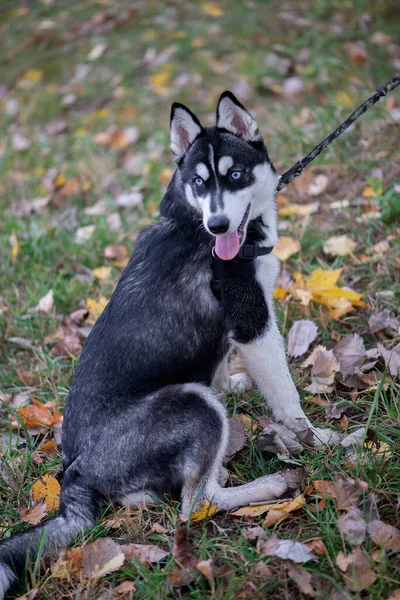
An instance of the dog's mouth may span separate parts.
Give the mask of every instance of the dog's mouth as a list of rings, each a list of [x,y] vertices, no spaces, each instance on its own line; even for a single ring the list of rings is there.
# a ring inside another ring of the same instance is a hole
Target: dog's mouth
[[[233,233],[216,235],[215,252],[218,257],[223,260],[231,260],[239,253],[240,247],[243,241],[245,229],[250,211],[250,204],[249,202],[242,220],[238,228]]]

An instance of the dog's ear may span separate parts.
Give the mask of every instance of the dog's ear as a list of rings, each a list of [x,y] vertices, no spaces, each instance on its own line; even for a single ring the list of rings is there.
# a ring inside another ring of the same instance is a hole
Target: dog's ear
[[[230,91],[225,91],[220,98],[217,107],[217,120],[216,124],[218,128],[224,129],[233,134],[249,142],[262,142],[262,137],[259,132],[258,126],[255,120],[252,116]]]
[[[195,139],[204,131],[197,117],[186,107],[179,103],[173,103],[171,108],[170,129],[170,133],[171,149],[174,156],[174,159],[177,163],[181,159]]]

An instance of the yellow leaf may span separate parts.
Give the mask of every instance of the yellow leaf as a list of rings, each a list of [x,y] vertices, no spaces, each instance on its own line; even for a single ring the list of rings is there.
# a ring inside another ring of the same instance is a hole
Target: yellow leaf
[[[182,39],[186,37],[187,36],[186,32],[182,31],[176,31],[169,34],[168,38],[169,37],[171,39]]]
[[[291,291],[294,297],[300,300],[302,305],[304,306],[308,306],[313,297],[312,293],[309,291],[301,289],[292,288]]]
[[[301,508],[305,505],[305,498],[302,493],[293,499],[279,503],[267,504],[263,504],[255,506],[244,506],[230,514],[234,516],[245,516],[254,517],[259,516],[267,512],[276,510],[281,512],[288,513],[292,512]]]
[[[361,304],[359,304],[362,294],[349,290],[341,288],[337,286],[333,286],[333,287],[329,289],[323,290],[319,293],[314,293],[313,295],[316,300],[320,302],[319,298],[324,298],[324,303],[328,306],[334,306],[334,300],[338,298],[345,298],[354,304],[357,303],[357,305],[365,306],[365,303],[361,302]]]
[[[60,485],[58,481],[52,476],[46,474],[40,479],[35,482],[32,487],[32,494],[35,501],[41,500],[43,499],[47,506],[49,510],[56,510],[59,505],[60,489]]]
[[[294,239],[288,236],[281,236],[279,240],[275,246],[274,245],[273,254],[275,255],[282,261],[286,260],[295,254],[299,252],[300,248],[300,244],[298,240],[294,240]]]
[[[29,70],[25,72],[21,79],[22,79],[23,82],[28,82],[32,84],[34,84],[38,83],[42,81],[43,75],[43,71],[42,71],[38,69],[29,69]]]
[[[12,263],[15,263],[19,250],[19,244],[17,236],[14,230],[13,229],[11,236],[10,235],[11,253],[11,259]]]
[[[79,138],[84,137],[87,133],[87,129],[83,128],[85,127],[81,127],[75,130],[75,136]]]
[[[295,216],[301,218],[312,214],[318,211],[319,206],[319,202],[316,201],[311,203],[305,204],[290,204],[279,209],[278,210],[278,215],[282,217]]]
[[[313,294],[332,288],[337,282],[340,276],[342,269],[328,270],[324,270],[320,267],[311,273],[311,274],[306,283],[306,288]]]
[[[111,271],[111,267],[107,266],[102,266],[96,268],[92,270],[92,272],[96,279],[103,280],[108,279],[110,276]]]
[[[106,306],[108,302],[106,298],[100,297],[98,301],[89,297],[86,301],[86,306],[90,313],[90,315],[86,322],[89,324],[94,324],[94,323],[103,311]]]
[[[107,118],[110,114],[110,110],[106,108],[101,108],[103,109],[100,109],[95,112],[95,116],[98,118]]]
[[[56,188],[59,188],[65,185],[66,183],[66,179],[64,175],[62,174],[60,174],[54,179],[53,184]]]
[[[331,309],[328,316],[333,320],[337,320],[341,317],[350,312],[354,310],[354,308],[350,301],[344,298],[342,298],[337,301],[335,308]]]
[[[352,108],[353,106],[353,102],[351,97],[348,93],[343,91],[339,91],[336,95],[336,103],[345,108]]]
[[[217,505],[213,504],[212,504],[207,500],[206,500],[202,507],[198,510],[192,513],[191,517],[191,521],[194,522],[203,520],[207,517],[213,515],[217,510]]]
[[[164,71],[162,72],[156,73],[151,76],[151,82],[153,86],[157,86],[157,87],[161,86],[166,86],[169,80],[170,76],[169,72]]]
[[[217,18],[221,16],[225,13],[224,12],[218,5],[212,2],[210,2],[202,4],[201,8],[203,12],[204,13],[209,16]]]
[[[274,289],[274,298],[277,299],[284,301],[288,293],[288,290],[285,289],[280,287],[278,287]]]
[[[367,186],[363,189],[362,194],[362,196],[367,199],[376,198],[376,194],[371,186]]]
[[[334,256],[345,256],[353,252],[357,246],[356,242],[346,235],[340,236],[333,236],[326,240],[323,246],[324,253]]]

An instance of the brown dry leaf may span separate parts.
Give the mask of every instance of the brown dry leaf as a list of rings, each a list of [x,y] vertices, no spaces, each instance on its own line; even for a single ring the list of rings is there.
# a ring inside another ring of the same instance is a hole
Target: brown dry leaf
[[[363,543],[366,537],[367,525],[362,512],[359,508],[352,506],[348,512],[340,517],[338,521],[339,530],[344,539],[353,546],[358,546]]]
[[[120,547],[125,556],[128,560],[132,560],[136,559],[140,561],[143,565],[148,566],[153,563],[156,563],[165,558],[169,553],[155,545],[135,544],[128,544]]]
[[[242,423],[238,420],[230,418],[228,421],[229,427],[229,434],[228,443],[225,454],[224,461],[229,462],[237,452],[239,452],[244,446],[247,440],[246,433]]]
[[[66,335],[63,340],[56,343],[52,348],[50,354],[55,357],[60,356],[80,356],[82,350],[82,346],[79,337],[76,333],[71,335]]]
[[[282,521],[290,518],[290,514],[281,510],[272,510],[267,513],[267,514],[263,521],[263,523],[265,526],[270,528],[274,526]]]
[[[321,538],[314,538],[308,542],[304,544],[313,552],[318,555],[323,555],[327,553],[327,550],[325,545]]]
[[[59,505],[60,493],[61,490],[59,482],[51,475],[46,474],[32,484],[32,494],[34,501],[44,500],[47,506],[50,511],[57,509]]]
[[[312,573],[303,568],[296,565],[288,561],[286,564],[289,577],[291,577],[301,592],[301,593],[311,597],[316,597],[318,594],[318,592],[312,584],[313,577]]]
[[[387,350],[382,344],[378,344],[378,349],[381,355],[385,362],[385,364],[389,366],[389,370],[390,374],[394,377],[398,376],[400,369],[400,343],[394,347],[390,350]]]
[[[350,510],[352,506],[358,506],[361,500],[363,495],[367,490],[368,486],[363,480],[349,478],[345,480],[339,479],[334,481],[331,488],[332,495],[336,498],[338,510]]]
[[[336,256],[345,256],[352,253],[356,249],[357,243],[348,236],[346,234],[341,236],[333,236],[324,242],[323,249],[324,253],[329,255]]]
[[[49,440],[41,445],[39,448],[39,451],[44,453],[47,456],[56,456],[59,454],[57,445],[55,441],[51,440]]]
[[[343,339],[339,341],[333,349],[333,353],[339,361],[340,365],[340,370],[343,375],[353,375],[357,369],[363,362],[366,356],[366,349],[362,338],[356,333],[346,335]]]
[[[216,18],[221,17],[224,13],[224,12],[221,7],[217,4],[213,2],[208,2],[201,5],[201,9],[203,13],[209,16]]]
[[[398,588],[386,599],[388,600],[400,600],[400,588]]]
[[[367,50],[363,41],[358,42],[350,42],[346,44],[347,51],[349,56],[350,60],[351,61],[360,66],[364,66],[368,59]]]
[[[123,268],[128,264],[129,260],[129,251],[125,245],[110,245],[105,247],[104,252],[104,257],[108,260],[115,266]]]
[[[81,576],[82,566],[82,546],[77,548],[67,549],[62,550],[56,562],[52,564],[52,577],[60,579],[69,579],[72,577]]]
[[[86,544],[82,549],[82,574],[85,578],[92,579],[97,579],[107,574],[117,570],[122,566],[125,560],[125,556],[121,546],[109,538],[101,538],[90,544]]]
[[[52,289],[51,289],[42,297],[41,297],[37,306],[37,307],[34,308],[41,313],[48,314],[50,313],[53,307],[54,303],[54,294]]]
[[[133,581],[126,580],[117,586],[115,587],[113,591],[119,595],[123,595],[132,592],[132,593],[136,591],[136,587]]]
[[[267,418],[262,418],[263,431],[256,441],[256,445],[260,450],[272,453],[282,458],[288,458],[299,455],[303,451],[303,447],[295,433],[284,426],[285,425],[278,424]]]
[[[395,318],[391,316],[391,312],[388,310],[384,310],[374,314],[369,318],[368,322],[370,329],[372,333],[376,333],[383,330],[388,328],[395,332],[399,332],[400,325],[399,321]]]
[[[48,512],[48,508],[47,504],[39,502],[35,502],[31,509],[24,508],[20,509],[19,513],[22,521],[27,522],[32,526],[36,525],[41,522],[42,519],[46,516]]]
[[[288,236],[281,236],[278,241],[273,250],[273,254],[277,256],[281,261],[285,261],[289,258],[300,251],[300,242]]]
[[[316,480],[314,481],[313,482],[313,489],[318,492],[324,498],[335,498],[334,489],[334,482],[327,480]]]
[[[175,564],[170,578],[172,585],[179,586],[186,585],[193,581],[196,577],[198,572],[196,568],[198,561],[189,544],[188,531],[186,526],[180,526],[176,529],[173,546],[173,556]]]
[[[400,549],[400,531],[394,527],[386,524],[381,521],[377,519],[371,521],[367,526],[367,530],[374,543],[380,547],[387,551],[394,551]]]
[[[303,563],[316,558],[316,555],[304,544],[300,542],[291,540],[285,540],[277,538],[272,538],[266,542],[262,542],[261,549],[267,556],[273,556],[292,561],[296,563]]]
[[[65,183],[59,192],[62,196],[74,196],[78,194],[81,190],[81,186],[79,180],[75,177]]]
[[[259,516],[267,512],[276,510],[287,514],[300,509],[305,505],[305,499],[303,493],[293,499],[276,503],[269,503],[251,506],[244,506],[229,514],[232,516],[243,516],[254,517]]]
[[[294,322],[288,334],[288,355],[296,358],[302,356],[308,349],[311,343],[315,340],[318,335],[318,327],[313,321],[307,320],[300,320]]]
[[[97,134],[95,138],[96,143],[121,152],[127,149],[129,145],[135,143],[139,138],[139,132],[138,128],[133,126],[122,129],[112,126],[105,132]]]
[[[50,427],[57,423],[61,420],[61,413],[58,411],[53,402],[49,401],[44,404],[32,398],[32,404],[25,407],[19,407],[18,412],[27,428],[41,426]]]
[[[319,344],[314,350],[310,356],[302,363],[301,367],[307,367],[312,365],[311,374],[312,384],[306,387],[305,390],[311,393],[329,393],[332,389],[331,387],[334,382],[335,375],[339,370],[339,364],[332,350],[328,350]]]
[[[153,523],[150,532],[154,533],[163,534],[167,534],[168,532],[168,530],[159,523],[155,522],[157,523]]]
[[[39,374],[34,373],[24,368],[20,368],[17,372],[17,378],[28,387],[37,387],[39,386],[41,382]]]
[[[215,591],[214,567],[211,559],[207,560],[199,561],[196,566],[196,568],[208,581],[210,585],[211,590],[211,597],[214,597]]]
[[[349,589],[356,592],[361,591],[373,584],[377,578],[377,574],[371,569],[369,559],[359,547],[346,556],[343,552],[339,552],[336,558],[336,563],[339,568],[343,572],[343,576]]]

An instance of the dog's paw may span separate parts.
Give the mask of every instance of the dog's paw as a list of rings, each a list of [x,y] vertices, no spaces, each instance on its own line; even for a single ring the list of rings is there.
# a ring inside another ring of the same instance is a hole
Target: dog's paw
[[[313,447],[321,447],[325,445],[339,445],[343,438],[343,434],[337,432],[327,428],[316,428],[312,427],[311,429],[313,440]]]
[[[247,372],[239,372],[234,374],[229,377],[229,387],[231,391],[236,392],[243,392],[251,388],[253,385],[252,379],[250,377]]]

